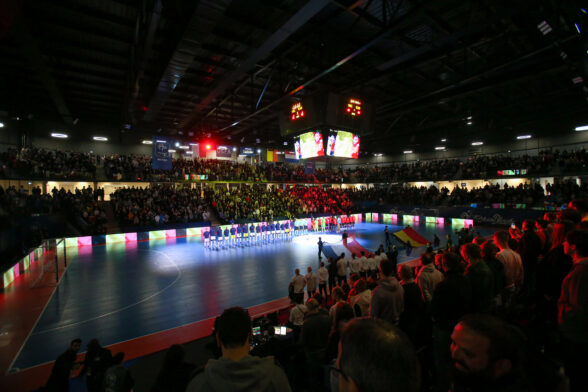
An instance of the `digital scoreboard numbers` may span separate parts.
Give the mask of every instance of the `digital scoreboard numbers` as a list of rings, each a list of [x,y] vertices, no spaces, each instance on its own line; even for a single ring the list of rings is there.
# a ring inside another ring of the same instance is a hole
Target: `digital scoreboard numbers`
[[[352,116],[356,117],[361,115],[362,111],[362,102],[356,99],[350,98],[347,104],[346,109],[346,113]]]
[[[294,121],[305,117],[305,113],[301,102],[299,102],[291,106],[291,120]]]

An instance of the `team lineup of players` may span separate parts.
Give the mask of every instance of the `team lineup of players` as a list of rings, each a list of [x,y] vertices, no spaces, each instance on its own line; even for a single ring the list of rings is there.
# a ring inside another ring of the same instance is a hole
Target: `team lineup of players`
[[[355,216],[339,216],[337,217],[311,218],[304,220],[298,220],[294,222],[289,220],[276,222],[250,223],[239,224],[215,227],[203,230],[202,236],[205,248],[217,250],[238,246],[244,246],[270,243],[282,240],[288,240],[296,236],[305,234],[309,232],[338,232],[342,229],[352,228],[355,224]]]

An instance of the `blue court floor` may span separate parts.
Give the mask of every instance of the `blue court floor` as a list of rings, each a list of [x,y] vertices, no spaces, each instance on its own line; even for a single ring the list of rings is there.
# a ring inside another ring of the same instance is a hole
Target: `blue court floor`
[[[297,267],[305,274],[307,266],[318,267],[317,242],[320,235],[331,250],[338,254],[345,250],[338,234],[308,234],[289,241],[280,240],[274,243],[217,250],[205,249],[200,237],[194,237],[90,247],[68,250],[68,269],[14,362],[12,368],[22,370],[51,361],[66,349],[72,339],[79,337],[84,340],[83,347],[91,338],[97,338],[105,346],[144,336],[216,316],[226,308],[233,306],[249,307],[287,296],[287,286]],[[384,225],[363,223],[350,230],[350,236],[367,250],[374,251],[384,240]],[[412,227],[420,234],[431,240],[435,231],[445,245],[445,235],[455,229],[450,226],[438,226],[423,223]],[[399,263],[418,257],[425,248],[415,248],[410,255],[400,250]],[[475,228],[483,235],[491,234],[491,229]],[[391,232],[402,230],[402,226],[388,225]]]

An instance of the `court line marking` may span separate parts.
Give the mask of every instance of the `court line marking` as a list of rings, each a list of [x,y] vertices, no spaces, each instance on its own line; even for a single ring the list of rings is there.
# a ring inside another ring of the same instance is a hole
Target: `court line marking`
[[[10,364],[6,370],[5,375],[11,374],[10,372],[13,368],[14,364],[20,355],[22,351],[29,339],[45,311],[51,300],[56,291],[57,291],[62,280],[68,271],[68,269],[71,264],[71,260],[67,264],[63,273],[59,278],[54,290],[52,292],[42,310],[37,318],[37,319],[29,331],[24,341]],[[77,261],[77,255],[75,259]],[[57,253],[57,247],[56,250]]]
[[[154,250],[148,249],[140,249],[143,251],[159,253],[165,256],[172,265],[177,269],[178,273],[177,277],[169,284],[164,288],[144,298],[137,302],[109,312],[84,320],[48,329],[42,331],[36,332],[31,335],[40,335],[45,333],[63,329],[73,326],[79,325],[118,313],[145,302],[162,293],[168,289],[172,286],[181,278],[182,274],[181,270],[169,255],[161,251]]]
[[[190,325],[206,321],[218,317],[218,315],[195,321],[187,323],[177,326],[146,334],[120,341],[104,346],[106,348],[132,341],[138,339],[166,332],[172,330],[189,326]],[[28,371],[29,370],[55,362],[54,360],[51,360],[25,368],[19,369],[18,372]],[[259,304],[250,306],[246,308],[248,310],[253,307],[261,306],[276,301],[283,300],[288,297],[283,297],[276,299],[272,300]],[[250,314],[251,319],[255,318],[267,313],[259,313],[257,314]],[[7,373],[8,376],[17,373]],[[78,354],[79,355],[85,353],[85,351]],[[152,353],[147,355],[154,354]]]

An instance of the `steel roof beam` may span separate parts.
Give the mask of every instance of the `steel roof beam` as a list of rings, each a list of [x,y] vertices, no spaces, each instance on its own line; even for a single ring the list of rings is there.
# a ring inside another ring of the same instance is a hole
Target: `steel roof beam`
[[[230,4],[232,0],[213,1],[215,0],[203,0],[198,3],[188,23],[183,35],[180,39],[174,51],[149,103],[147,112],[145,113],[144,120],[149,121],[155,119],[160,110],[164,106],[167,99],[186,74],[187,70],[193,62],[196,56],[196,51],[201,45],[201,39],[212,31]]]
[[[63,121],[68,125],[73,125],[73,117],[70,111],[62,93],[57,83],[52,74],[51,70],[45,61],[44,57],[35,40],[29,31],[24,20],[21,18],[15,22],[15,28],[17,31],[17,35],[21,41],[24,51],[39,79],[45,88]]]
[[[240,65],[240,67],[232,72],[219,82],[201,102],[195,106],[193,114],[181,121],[180,126],[186,126],[210,104],[220,96],[226,92],[233,84],[243,78],[260,61],[264,59],[277,47],[325,7],[331,1],[327,0],[310,0],[293,16],[282,26],[275,32]]]

